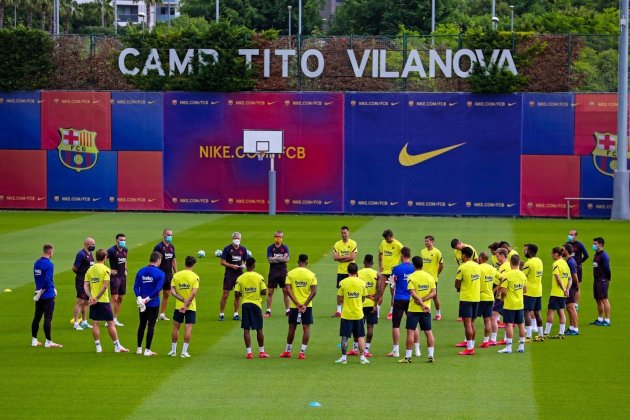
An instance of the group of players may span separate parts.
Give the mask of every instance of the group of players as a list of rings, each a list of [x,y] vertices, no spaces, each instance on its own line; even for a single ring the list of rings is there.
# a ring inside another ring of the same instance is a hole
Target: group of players
[[[526,244],[524,248],[525,263],[507,242],[495,242],[489,246],[490,253],[477,253],[473,247],[453,238],[451,243],[458,266],[455,285],[460,296],[459,315],[464,327],[466,339],[456,346],[465,348],[459,355],[475,355],[475,319],[480,316],[484,322],[483,348],[505,344],[499,353],[512,353],[513,325],[519,328],[519,352],[523,352],[525,342],[579,334],[577,308],[582,277],[582,263],[590,257],[583,244],[577,240],[577,231],[571,230],[564,246],[553,248],[552,285],[544,331],[540,314],[541,308],[543,267],[536,244]],[[360,364],[368,364],[374,327],[378,322],[381,304],[387,289],[391,290],[391,303],[388,317],[392,322],[393,349],[387,357],[399,357],[400,323],[406,313],[406,352],[400,363],[411,363],[413,354],[420,356],[419,329],[426,335],[429,362],[434,362],[434,339],[432,331],[431,304],[435,304],[435,321],[442,319],[437,285],[444,266],[442,253],[434,246],[434,238],[429,235],[424,238],[425,247],[413,259],[410,250],[395,239],[392,230],[385,230],[378,254],[378,271],[374,269],[374,256],[365,254],[361,270],[356,263],[358,248],[347,226],[341,226],[341,239],[334,244],[332,256],[337,265],[337,308],[333,316],[340,318],[341,356],[335,363],[346,364],[348,355],[359,355]],[[317,291],[317,277],[308,268],[308,255],[299,254],[297,268],[288,271],[289,249],[283,242],[283,231],[275,231],[273,243],[267,249],[267,260],[270,265],[267,283],[256,271],[256,261],[240,242],[242,234],[234,232],[232,242],[222,250],[220,264],[225,268],[218,320],[223,321],[230,291],[235,291],[233,320],[242,321],[247,359],[253,359],[250,331],[256,330],[260,359],[269,357],[264,348],[263,318],[270,318],[274,290],[281,286],[289,326],[285,351],[279,357],[290,358],[297,325],[302,324],[303,336],[298,359],[305,359],[313,317],[312,303]],[[156,355],[151,349],[156,320],[169,320],[165,312],[170,295],[177,299],[173,318],[172,349],[168,356],[176,356],[180,325],[185,323],[185,336],[181,357],[190,357],[188,351],[193,325],[196,320],[196,297],[199,287],[199,277],[193,271],[197,259],[187,256],[184,270],[178,271],[171,229],[164,229],[162,240],[154,248],[147,265],[136,274],[134,287],[140,318],[137,337],[137,354]],[[116,329],[121,303],[126,292],[127,252],[124,234],[117,234],[114,247],[96,250],[96,259],[92,256],[95,246],[93,238],[87,238],[73,265],[76,276],[77,302],[75,306],[74,329],[92,328],[97,353],[101,351],[99,323],[105,321],[116,352],[129,352],[119,342]],[[56,292],[53,280],[53,245],[45,244],[43,256],[34,264],[36,290],[35,314],[32,325],[32,346],[42,346],[37,337],[40,320],[44,316],[45,347],[62,347],[51,339],[51,323]],[[611,276],[609,258],[603,248],[604,238],[594,238],[593,243],[594,295],[598,308],[598,319],[590,324],[610,327],[610,305],[608,301],[608,286]],[[559,317],[559,335],[550,336],[555,312]],[[498,328],[506,327],[504,340],[497,341]],[[565,332],[565,303],[569,314],[570,328]],[[262,303],[266,295],[266,310],[263,316]],[[353,348],[349,350],[349,340],[353,337]],[[92,324],[87,323],[87,307]],[[146,329],[145,351],[142,347]]]

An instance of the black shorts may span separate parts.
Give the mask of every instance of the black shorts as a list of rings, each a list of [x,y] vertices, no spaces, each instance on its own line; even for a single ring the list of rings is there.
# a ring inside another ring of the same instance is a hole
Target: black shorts
[[[241,308],[242,313],[241,318],[241,328],[247,330],[263,330],[263,316],[261,308],[257,305],[252,303],[244,303]]]
[[[524,313],[523,309],[517,310],[512,310],[504,309],[503,312],[503,321],[506,323],[516,324],[520,324],[524,323]]]
[[[378,313],[375,309],[373,313],[374,306],[369,306],[371,307],[363,307],[364,319],[367,325],[374,325],[378,324]]]
[[[45,318],[52,319],[55,305],[55,298],[40,299],[35,303],[35,311],[37,317],[39,314],[43,314]]]
[[[223,290],[226,291],[230,291],[234,289],[237,280],[239,276],[240,275],[227,274],[224,276],[223,283]]]
[[[598,280],[600,281],[595,281],[593,285],[593,290],[594,298],[595,300],[599,300],[608,299],[608,291],[610,280]]]
[[[577,289],[572,286],[569,290],[569,295],[566,299],[566,304],[575,304],[576,302],[576,293],[580,292],[579,291],[579,289]]]
[[[349,338],[352,336],[355,338],[365,337],[365,332],[364,323],[363,319],[355,320],[348,320],[342,318],[340,322],[340,336]]]
[[[409,305],[409,300],[394,300],[392,318],[392,328],[399,328],[400,326],[403,314],[407,314],[408,309]]]
[[[110,291],[111,295],[121,295],[121,296],[126,294],[126,287],[127,281],[126,277],[112,277],[110,281]]]
[[[301,325],[310,325],[314,323],[314,320],[312,311],[312,307],[307,307],[305,311],[301,316]],[[297,320],[298,310],[297,308],[290,308],[288,318],[288,324],[297,324]]]
[[[407,312],[406,327],[407,330],[415,330],[419,324],[421,331],[429,331],[432,329],[431,322],[431,313],[419,312]]]
[[[467,318],[476,319],[478,310],[479,302],[459,301],[459,317],[463,318]]]
[[[540,311],[542,308],[542,298],[538,297],[524,296],[524,310],[527,311]]]
[[[502,313],[503,309],[503,300],[497,299],[495,299],[492,310],[495,312]]]
[[[196,311],[188,310],[184,313],[182,313],[178,310],[175,310],[173,316],[173,321],[182,324],[180,323],[191,324],[195,324],[196,322]]]
[[[90,306],[89,315],[90,319],[94,321],[113,321],[114,317],[110,303],[98,302]]]
[[[274,289],[278,287],[283,288],[285,287],[286,283],[286,279],[287,273],[285,272],[270,272],[268,276],[268,282],[267,287],[270,289]]]
[[[78,299],[89,300],[89,298],[84,289],[84,280],[75,280],[76,296]]]
[[[556,310],[563,309],[565,308],[565,304],[566,302],[565,297],[550,296],[549,298],[548,305],[548,309],[551,310]]]
[[[337,273],[336,286],[338,288],[339,288],[339,284],[341,281],[349,276],[348,274],[341,273]]]
[[[491,318],[492,316],[494,302],[492,301],[480,301],[477,310],[477,317],[487,318]]]
[[[173,276],[173,275],[172,271],[171,273],[165,273],[165,279],[162,288],[163,291],[170,291],[171,289],[171,284]]]

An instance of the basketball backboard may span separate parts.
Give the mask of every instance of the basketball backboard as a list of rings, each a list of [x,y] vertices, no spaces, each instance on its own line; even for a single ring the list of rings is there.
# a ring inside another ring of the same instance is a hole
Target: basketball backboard
[[[283,130],[251,130],[247,129],[243,131],[243,139],[244,153],[257,153],[278,154],[282,154],[283,150]]]

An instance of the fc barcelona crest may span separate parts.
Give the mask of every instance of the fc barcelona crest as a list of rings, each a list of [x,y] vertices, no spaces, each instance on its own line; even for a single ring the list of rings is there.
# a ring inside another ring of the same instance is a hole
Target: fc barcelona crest
[[[79,172],[91,169],[97,162],[99,150],[97,148],[95,139],[97,133],[85,130],[78,130],[71,128],[59,128],[61,140],[57,147],[60,160],[62,164],[68,168]]]
[[[605,175],[613,177],[617,166],[617,136],[607,132],[604,133],[596,132],[594,133],[595,141],[595,146],[592,152],[593,160],[594,165],[599,172]]]

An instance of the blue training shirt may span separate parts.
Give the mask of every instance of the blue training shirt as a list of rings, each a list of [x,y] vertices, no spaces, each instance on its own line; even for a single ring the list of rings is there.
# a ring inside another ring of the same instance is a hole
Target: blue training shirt
[[[394,300],[410,300],[410,293],[407,289],[408,280],[408,276],[415,271],[413,265],[409,262],[405,262],[395,266],[392,270],[392,276],[395,276],[395,287]]]
[[[145,305],[148,307],[156,307],[160,305],[159,295],[165,280],[165,275],[163,271],[157,267],[152,265],[148,265],[139,271],[136,276],[134,284],[134,289],[135,295],[143,298],[150,297],[151,300]]]
[[[34,263],[34,268],[33,268],[36,290],[45,289],[45,290],[39,299],[47,299],[55,297],[55,287],[53,279],[54,266],[52,262],[49,258],[42,257]]]

